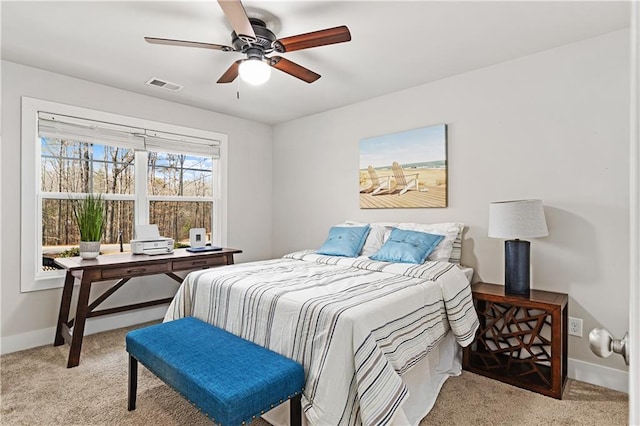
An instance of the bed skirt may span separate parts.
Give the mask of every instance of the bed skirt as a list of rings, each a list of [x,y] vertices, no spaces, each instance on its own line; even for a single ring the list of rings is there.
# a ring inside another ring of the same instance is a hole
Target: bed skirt
[[[404,374],[403,379],[409,390],[410,396],[397,413],[392,421],[391,425],[418,425],[422,419],[427,415],[434,405],[442,386],[448,377],[461,375],[461,369],[462,349],[455,339],[452,333],[448,332],[437,347],[421,361]],[[289,413],[288,403],[281,405],[266,413],[262,417],[271,424],[277,426],[287,426]],[[303,426],[307,425],[304,415],[302,421]]]

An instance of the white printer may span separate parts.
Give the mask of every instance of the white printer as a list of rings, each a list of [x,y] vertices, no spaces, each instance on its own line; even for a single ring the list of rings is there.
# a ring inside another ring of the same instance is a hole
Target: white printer
[[[149,255],[168,254],[173,252],[174,242],[172,238],[160,236],[158,228],[156,224],[149,225],[139,225],[135,227],[135,239],[130,240],[131,249],[133,254],[145,254]]]

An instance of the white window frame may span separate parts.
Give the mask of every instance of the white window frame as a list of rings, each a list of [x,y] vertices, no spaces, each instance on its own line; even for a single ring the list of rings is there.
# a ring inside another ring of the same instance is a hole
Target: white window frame
[[[156,131],[220,141],[220,156],[213,174],[213,184],[214,196],[212,233],[214,237],[212,245],[227,246],[227,228],[228,170],[228,136],[223,133],[191,128],[59,103],[22,96],[21,137],[21,276],[20,290],[22,293],[63,287],[65,271],[42,271],[42,257],[40,217],[42,209],[41,178],[40,160],[41,156],[38,134],[38,112],[40,111],[133,127],[152,129]],[[136,184],[136,193],[146,194],[146,156],[146,152],[136,152],[135,164]],[[134,224],[147,224],[149,215],[149,197],[145,197],[144,202],[136,202],[134,217]],[[138,192],[143,185],[145,192]],[[189,201],[183,198],[179,201]]]

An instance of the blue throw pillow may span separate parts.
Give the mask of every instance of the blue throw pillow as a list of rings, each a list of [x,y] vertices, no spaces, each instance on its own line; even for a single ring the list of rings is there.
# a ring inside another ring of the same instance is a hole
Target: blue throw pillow
[[[327,239],[316,253],[320,254],[336,256],[354,257],[358,256],[363,246],[369,232],[370,226],[368,225],[361,227],[350,227],[352,226],[342,227],[337,226],[331,228]]]
[[[369,258],[373,260],[388,262],[409,263],[421,264],[442,240],[444,236],[415,231],[405,230],[394,228],[391,233],[388,239],[377,253]]]

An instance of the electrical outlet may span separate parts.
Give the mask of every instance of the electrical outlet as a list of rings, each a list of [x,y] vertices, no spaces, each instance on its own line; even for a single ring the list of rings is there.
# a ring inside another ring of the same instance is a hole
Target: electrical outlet
[[[577,318],[569,317],[568,326],[568,334],[574,336],[583,337],[583,321],[581,318]]]

